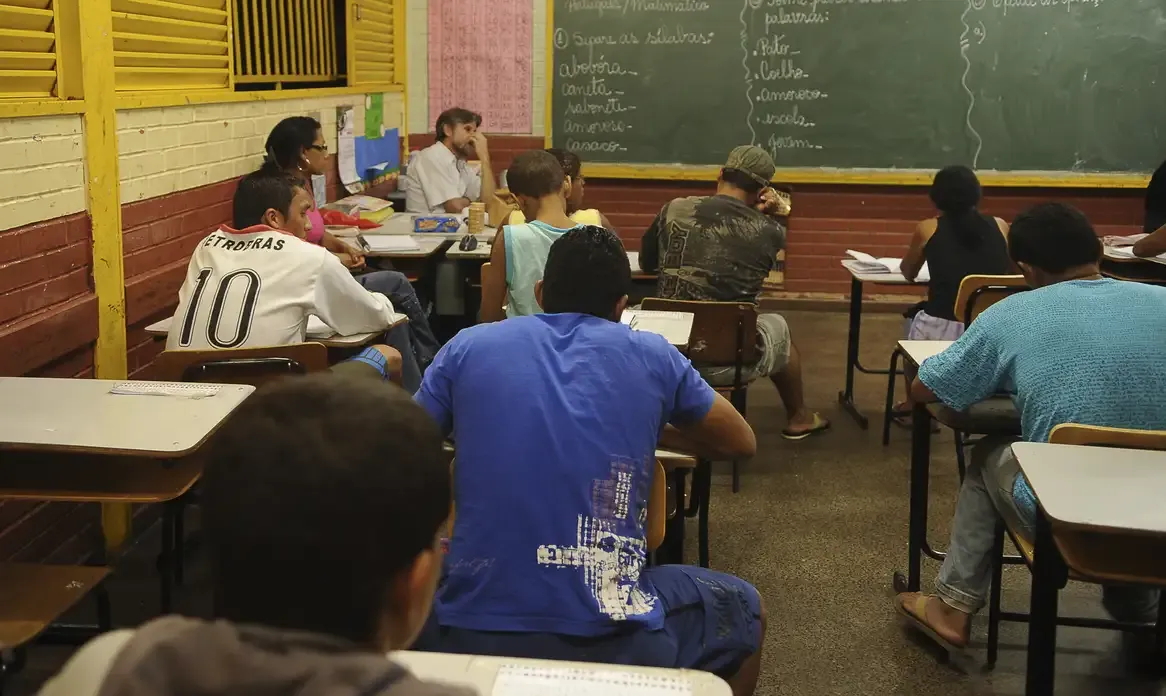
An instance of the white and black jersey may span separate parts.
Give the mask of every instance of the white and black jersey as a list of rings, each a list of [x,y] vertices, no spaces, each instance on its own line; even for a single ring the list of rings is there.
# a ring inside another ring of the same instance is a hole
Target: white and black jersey
[[[364,289],[330,251],[286,233],[264,226],[253,226],[240,231],[224,227],[204,239],[193,252],[167,340],[167,349],[223,349],[285,345],[305,341],[308,316],[315,315],[341,335],[384,330],[399,317],[387,297]]]

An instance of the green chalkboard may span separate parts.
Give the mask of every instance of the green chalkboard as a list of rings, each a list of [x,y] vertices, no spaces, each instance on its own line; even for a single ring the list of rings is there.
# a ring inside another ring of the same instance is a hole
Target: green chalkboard
[[[587,162],[708,165],[720,164],[732,146],[749,142],[768,147],[782,167],[858,169],[932,169],[954,163],[1007,172],[1144,172],[1166,159],[1166,0],[553,0],[551,124],[553,144],[578,151]]]

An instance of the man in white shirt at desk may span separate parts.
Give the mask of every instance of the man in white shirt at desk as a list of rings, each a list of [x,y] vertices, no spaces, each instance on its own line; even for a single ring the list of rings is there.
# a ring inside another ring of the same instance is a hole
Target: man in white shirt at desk
[[[477,129],[481,126],[481,115],[459,107],[446,110],[439,115],[435,127],[437,142],[416,154],[410,162],[403,182],[406,195],[406,211],[416,213],[462,213],[472,202],[489,200],[494,194],[496,185],[485,135]],[[467,160],[475,156],[481,163],[481,173],[476,173],[468,167]]]
[[[400,318],[388,298],[361,286],[335,256],[322,247],[306,241],[311,196],[280,172],[261,170],[242,179],[234,196],[234,228],[224,226],[204,239],[193,252],[185,281],[179,292],[179,304],[167,338],[167,349],[209,350],[286,345],[305,341],[308,316],[315,315],[341,335],[383,331]],[[420,385],[420,373],[405,325],[387,330],[384,341],[402,354],[403,386],[412,393]]]

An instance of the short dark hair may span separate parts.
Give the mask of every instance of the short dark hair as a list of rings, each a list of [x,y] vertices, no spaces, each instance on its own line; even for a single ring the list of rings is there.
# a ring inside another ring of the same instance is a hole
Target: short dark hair
[[[445,126],[455,127],[462,124],[471,123],[480,128],[482,121],[481,115],[467,109],[459,107],[453,107],[442,112],[438,117],[435,124],[435,134],[438,142],[444,141],[445,137],[444,130]]]
[[[941,212],[953,215],[964,213],[974,208],[980,201],[982,193],[981,185],[974,171],[964,165],[952,165],[939,170],[935,176],[929,192],[930,199]]]
[[[515,157],[507,171],[507,184],[511,193],[537,198],[561,191],[565,178],[563,169],[555,156],[544,150],[529,150],[521,153]]]
[[[623,244],[615,234],[604,228],[596,226],[582,226],[571,230],[561,236],[551,245],[545,266],[542,290],[543,310],[548,313],[580,313],[613,320],[616,306],[621,298],[628,294],[631,284],[630,266]]]
[[[243,229],[256,225],[262,224],[263,215],[269,209],[274,209],[282,213],[286,218],[290,213],[290,208],[298,187],[302,187],[302,183],[292,176],[278,168],[274,163],[267,163],[263,167],[239,180],[233,200],[233,224],[236,229]]]
[[[272,129],[265,143],[265,163],[273,163],[281,169],[288,170],[294,169],[298,165],[303,151],[315,143],[317,132],[321,130],[321,123],[313,118],[305,116],[296,116],[283,119]]]
[[[437,425],[404,391],[379,381],[321,373],[286,379],[263,387],[240,406],[212,441],[202,482],[202,516],[215,575],[216,616],[232,621],[340,636],[366,646],[375,643],[392,581],[424,551],[434,546],[435,535],[450,513],[450,472]]]
[[[1043,203],[1028,209],[1017,216],[1013,222],[1009,234],[1009,253],[1014,262],[1028,264],[1048,273],[1058,274],[1072,268],[1100,262],[1103,251],[1102,244],[1090,222],[1082,212],[1074,207],[1063,203]]]
[[[721,180],[751,195],[758,194],[765,186],[747,173],[736,168],[724,167],[721,172]]]
[[[547,148],[545,151],[555,157],[559,163],[565,175],[570,177],[575,180],[580,176],[582,163],[580,157],[572,151],[561,148]]]

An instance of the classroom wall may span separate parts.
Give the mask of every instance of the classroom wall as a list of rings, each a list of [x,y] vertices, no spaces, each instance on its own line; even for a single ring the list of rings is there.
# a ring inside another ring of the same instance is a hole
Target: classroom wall
[[[934,214],[924,187],[801,185],[795,187],[794,203],[786,254],[784,291],[780,296],[790,298],[838,299],[849,292],[849,276],[838,263],[849,247],[880,255],[901,255],[918,220]],[[1028,205],[1047,200],[1062,200],[1080,206],[1103,234],[1127,234],[1141,229],[1141,192],[1121,189],[987,189],[984,211],[1009,219]],[[587,205],[600,208],[617,228],[629,249],[638,249],[640,237],[662,205],[676,196],[710,194],[712,183],[647,180],[616,181],[587,178]],[[531,147],[541,147],[545,132],[546,78],[546,0],[532,0],[534,23],[532,39],[532,133],[527,136],[492,135],[490,143],[496,170],[504,169],[516,153]],[[432,143],[430,132],[435,114],[428,113],[427,66],[427,0],[410,0],[408,12],[409,109],[410,147],[416,149]],[[870,296],[920,294],[914,288],[865,288]]]
[[[336,152],[336,106],[354,105],[357,134],[363,131],[363,97],[357,96],[128,110],[117,112],[126,293],[127,344],[130,376],[144,377],[163,344],[145,334],[144,326],[172,312],[191,251],[199,240],[219,225],[230,221],[231,202],[237,178],[260,165],[265,136],[280,118],[303,113],[321,120],[331,151]],[[80,116],[0,119],[0,375],[92,377],[97,314],[92,278],[90,225],[84,186],[83,139]],[[92,551],[100,539],[99,505],[0,501],[0,559],[76,562]],[[384,102],[384,123],[390,128],[403,125],[403,96],[388,92]],[[341,196],[335,155],[331,157],[328,178],[329,199]],[[143,506],[137,512],[149,516],[157,512]]]
[[[310,99],[239,103],[118,111],[118,130],[125,262],[128,366],[131,376],[145,374],[163,345],[145,333],[144,327],[172,313],[191,252],[207,233],[231,220],[231,202],[238,177],[257,169],[262,160],[264,143],[271,128],[283,118],[294,115],[309,115],[320,121],[331,153],[328,191],[330,200],[342,195],[336,163],[336,108],[352,105],[355,113],[354,133],[364,132],[364,98],[360,95]],[[397,92],[384,94],[384,121],[387,128],[402,127],[404,98]]]

